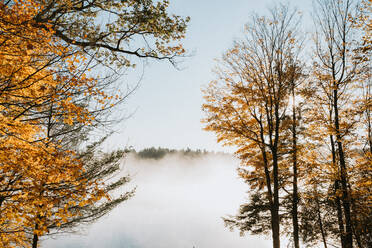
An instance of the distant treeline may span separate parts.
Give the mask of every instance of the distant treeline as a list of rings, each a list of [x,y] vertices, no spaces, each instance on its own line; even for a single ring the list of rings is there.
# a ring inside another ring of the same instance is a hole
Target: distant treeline
[[[175,149],[164,148],[158,147],[159,148],[151,147],[150,148],[146,148],[141,150],[137,152],[135,149],[131,148],[127,150],[127,153],[135,154],[136,157],[140,159],[152,159],[159,160],[163,158],[167,155],[179,155],[192,158],[193,157],[197,157],[210,154],[224,154],[226,153],[218,152],[214,152],[208,151],[204,149],[198,149],[194,150],[189,148],[179,150]]]

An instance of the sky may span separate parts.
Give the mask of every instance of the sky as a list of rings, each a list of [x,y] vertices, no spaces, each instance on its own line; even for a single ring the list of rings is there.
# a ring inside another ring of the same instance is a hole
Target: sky
[[[139,70],[133,71],[122,77],[123,87],[127,84],[133,85],[140,81],[139,87],[129,98],[125,105],[119,111],[131,116],[115,128],[116,132],[111,138],[107,148],[121,148],[131,146],[137,149],[142,149],[146,147],[166,147],[180,149],[188,147],[195,149],[202,149],[231,152],[232,150],[217,144],[214,134],[202,130],[203,125],[199,122],[203,116],[201,109],[203,103],[201,89],[215,78],[212,71],[216,63],[215,59],[219,58],[224,52],[232,46],[234,39],[241,37],[244,24],[249,21],[250,15],[254,12],[261,14],[267,13],[267,8],[274,4],[284,2],[277,0],[233,0],[229,1],[223,0],[171,0],[170,5],[170,12],[182,16],[190,16],[191,19],[183,45],[191,56],[183,58],[177,71],[169,62],[148,60],[142,76],[142,65],[138,65]],[[312,0],[288,0],[289,6],[295,6],[304,13],[303,23],[305,27],[312,25],[308,14],[312,7]]]

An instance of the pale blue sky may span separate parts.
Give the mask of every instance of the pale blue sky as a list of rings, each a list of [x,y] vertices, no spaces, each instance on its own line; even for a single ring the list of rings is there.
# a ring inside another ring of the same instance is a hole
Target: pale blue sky
[[[201,111],[202,97],[200,89],[215,77],[211,71],[215,65],[214,59],[220,57],[232,44],[234,39],[239,37],[242,33],[243,25],[249,21],[250,13],[255,12],[263,15],[272,4],[283,2],[278,0],[233,0],[229,1],[223,0],[171,0],[171,6],[170,11],[178,15],[191,17],[186,39],[182,42],[188,51],[196,51],[192,57],[183,59],[183,63],[179,65],[183,68],[180,72],[166,62],[149,61],[139,88],[129,99],[125,107],[126,112],[135,112],[132,117],[121,124],[115,129],[119,131],[111,138],[109,146],[123,147],[128,145],[139,149],[152,146],[158,146],[181,149],[186,147],[213,150],[222,150],[229,151],[217,144],[214,134],[203,131],[200,121],[203,115]],[[295,6],[304,13],[303,24],[307,27],[311,26],[310,12],[312,8],[312,0],[289,0],[290,6]],[[138,80],[139,70],[130,76],[123,78],[123,83],[130,81],[134,82]]]

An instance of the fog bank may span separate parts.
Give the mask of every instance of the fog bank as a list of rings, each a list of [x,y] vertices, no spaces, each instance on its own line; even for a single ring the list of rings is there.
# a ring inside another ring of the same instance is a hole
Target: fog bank
[[[65,235],[44,241],[40,247],[60,248],[64,247],[75,248],[101,248],[106,247],[123,248],[224,248],[271,247],[271,241],[262,237],[247,235],[241,238],[238,231],[232,232],[225,228],[221,217],[236,213],[239,206],[246,198],[247,185],[237,178],[236,168],[238,164],[237,160],[228,155],[205,155],[193,158],[176,155],[169,155],[160,160],[146,159],[137,159],[132,156],[128,157],[123,166],[123,173],[130,173],[132,177],[131,187],[138,186],[134,197],[115,209],[108,215],[84,230],[81,235]]]

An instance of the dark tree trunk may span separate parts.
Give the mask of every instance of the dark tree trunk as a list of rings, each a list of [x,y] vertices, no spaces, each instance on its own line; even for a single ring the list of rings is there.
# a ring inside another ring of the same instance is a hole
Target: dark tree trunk
[[[314,189],[316,205],[317,209],[317,213],[318,217],[319,228],[321,232],[324,248],[327,248],[326,235],[326,231],[324,229],[321,214],[320,204],[319,202],[318,193],[317,188],[316,190],[317,185],[315,185]]]
[[[275,201],[273,198],[275,199],[275,186],[274,187],[274,192],[273,194],[272,188],[272,184],[271,180],[270,171],[268,167],[269,166],[269,162],[267,158],[265,145],[261,149],[261,151],[263,156],[264,164],[264,169],[266,181],[266,185],[268,193],[268,199],[270,207],[271,219],[272,238],[273,240],[273,248],[280,248],[279,224],[279,204],[275,205]],[[263,134],[264,134],[262,127],[261,128],[260,138],[264,144],[264,138]],[[274,186],[275,182],[274,180]],[[275,176],[274,179],[275,180]]]
[[[280,228],[279,205],[279,184],[278,151],[280,124],[281,120],[279,114],[279,106],[277,103],[274,107],[275,126],[273,124],[274,130],[274,138],[273,143],[271,140],[271,148],[273,163],[273,196],[272,217],[272,224],[273,248],[280,248]]]
[[[292,148],[293,162],[292,160],[293,166],[293,185],[292,206],[292,214],[293,228],[293,232],[294,244],[295,248],[299,248],[300,247],[299,242],[299,235],[298,214],[298,203],[299,199],[298,194],[297,176],[298,178],[297,165],[297,137],[296,124],[297,126],[296,119],[296,110],[295,101],[294,82],[292,82],[292,96],[293,100],[292,113]]]
[[[341,247],[343,248],[347,247],[345,245],[345,232],[344,225],[342,208],[341,201],[340,197],[337,194],[336,199],[336,203],[338,222],[340,235],[341,243]],[[335,189],[336,195],[340,187],[340,183],[338,179],[335,183]]]
[[[336,134],[337,148],[341,173],[341,177],[342,199],[342,203],[344,211],[346,232],[345,235],[345,248],[353,248],[353,238],[351,218],[350,201],[347,184],[347,174],[346,163],[344,154],[343,149],[343,145],[341,139],[340,128],[339,124],[338,103],[338,92],[336,88],[333,92],[334,96],[334,103],[335,119],[334,121]]]
[[[273,186],[274,184],[273,196],[272,217],[272,230],[273,244],[273,248],[280,248],[280,227],[279,206],[279,189],[278,168],[277,153],[276,149],[272,149],[274,150],[273,155]]]
[[[280,248],[280,231],[278,207],[274,205],[273,207],[272,216],[272,232],[273,244],[273,248]]]
[[[32,248],[37,248],[38,246],[38,242],[39,238],[38,240],[38,235],[34,233],[32,243]],[[39,229],[38,228],[38,224],[35,224],[35,230]]]
[[[53,104],[51,104],[49,110],[48,122],[47,127],[47,138],[49,139],[51,135],[52,122],[53,110]],[[32,243],[32,248],[36,248],[38,247],[38,243],[39,239],[38,235],[34,233]],[[38,225],[36,222],[35,226],[35,230],[38,230]],[[37,217],[40,221],[41,217],[40,215],[39,215]],[[40,196],[42,196],[43,192],[44,191],[40,192]],[[47,147],[50,145],[46,144],[46,148]]]
[[[323,227],[323,225],[321,215],[318,199],[317,198],[317,202],[318,208],[317,210],[318,214],[318,219],[320,231],[321,231],[322,239],[324,247],[325,248],[327,248],[326,236],[325,231]]]
[[[274,190],[273,194],[274,198],[272,209],[272,230],[273,244],[273,248],[280,248],[280,228],[279,209],[279,203],[278,184],[278,167],[276,159],[274,159],[274,166],[273,170],[274,180]]]
[[[341,202],[341,200],[338,194],[338,190],[340,189],[339,183],[339,179],[338,178],[335,182],[335,202],[337,211],[337,215],[339,230],[341,243],[341,247],[344,248],[345,248],[345,234],[342,209]],[[334,140],[332,134],[330,137],[331,146],[332,158],[332,162],[334,166],[337,166],[336,155],[336,150]]]

